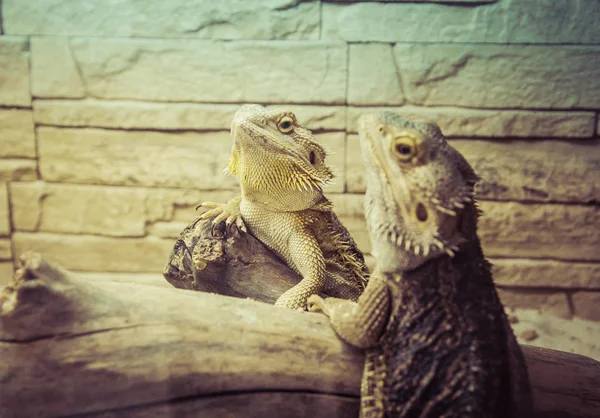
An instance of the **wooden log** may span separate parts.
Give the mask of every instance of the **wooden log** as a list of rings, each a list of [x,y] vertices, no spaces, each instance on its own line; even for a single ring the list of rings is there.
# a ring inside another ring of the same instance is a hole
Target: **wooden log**
[[[214,227],[211,221],[202,221],[197,217],[180,234],[163,272],[165,279],[174,286],[178,288],[196,290],[230,296],[249,298],[273,304],[280,295],[300,281],[299,276],[260,242],[250,234],[239,232],[235,226],[226,230],[224,221]]]
[[[107,417],[185,417],[208,416],[281,417],[357,417],[363,353],[341,342],[330,328],[327,318],[320,314],[284,310],[260,302],[198,292],[122,283],[87,281],[46,262],[37,254],[27,253],[21,258],[22,266],[0,296],[0,414],[2,418],[24,417],[96,416]],[[586,357],[537,348],[523,347],[534,387],[536,417],[594,417],[600,410],[600,363]]]

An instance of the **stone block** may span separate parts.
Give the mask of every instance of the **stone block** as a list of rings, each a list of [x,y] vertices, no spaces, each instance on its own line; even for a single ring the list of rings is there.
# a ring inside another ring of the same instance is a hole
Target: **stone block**
[[[404,104],[404,97],[391,45],[383,44],[353,44],[349,46],[348,104]]]
[[[12,260],[12,251],[10,238],[0,238],[0,260]]]
[[[40,125],[74,127],[96,127],[103,128],[165,130],[229,130],[232,118],[239,105],[175,103],[142,102],[130,101],[101,101],[89,99],[85,100],[35,100],[33,104],[35,122]]]
[[[533,1],[527,0],[512,0],[509,4],[508,13],[505,19],[509,43],[545,43],[566,44],[570,43],[577,44],[600,44],[600,27],[597,23],[600,19],[600,3],[596,0],[581,0],[576,2],[570,1],[540,0]]]
[[[0,183],[0,236],[9,236],[11,231],[10,213],[7,183]]]
[[[452,2],[438,0],[418,1],[373,2],[351,2],[355,4],[323,3],[323,38],[328,39],[341,39],[351,42],[432,42],[457,43],[487,43],[600,44],[600,27],[596,24],[600,19],[600,3],[596,0],[565,1],[545,0],[520,0],[486,1],[471,5],[464,1]]]
[[[405,95],[409,103],[430,106],[453,106],[491,108],[600,108],[600,83],[589,82],[600,78],[600,46],[501,45],[447,44],[396,44],[394,50],[402,78]]]
[[[220,188],[224,189],[237,187],[237,179],[232,176],[225,176],[222,172],[229,159],[232,141],[228,132],[187,133],[172,133],[91,129],[62,129],[43,127],[38,130],[40,162],[40,171],[43,179],[49,181],[96,184],[166,187]]]
[[[345,132],[333,132],[331,133],[315,134],[315,138],[330,153],[326,158],[325,163],[331,167],[334,173],[334,177],[331,183],[324,188],[324,192],[327,196],[330,193],[344,193],[345,177]]]
[[[33,37],[31,41],[31,92],[34,97],[69,98],[80,98],[85,97],[86,93],[85,89],[71,50],[67,38],[41,37]]]
[[[501,300],[505,307],[515,309],[535,309],[544,314],[551,314],[563,318],[571,318],[572,314],[566,293],[562,292],[535,290],[514,289],[506,288],[497,288]]]
[[[22,159],[0,159],[0,182],[17,181],[31,181],[37,179],[37,164],[36,160]]]
[[[559,260],[590,261],[600,261],[600,254],[597,249],[600,241],[600,229],[593,227],[600,224],[600,207],[583,205],[537,204],[526,204],[515,202],[499,202],[481,201],[480,206],[484,213],[479,222],[479,235],[486,255],[490,257],[541,258],[551,258]]]
[[[503,16],[506,12],[506,0],[497,4],[475,7],[460,7],[428,3],[421,4],[413,3],[402,3],[390,4],[375,2],[358,2],[350,5],[328,2],[323,4],[322,31],[324,39],[342,39],[349,42],[498,42],[503,42],[507,39],[506,27]]]
[[[552,260],[520,259],[492,259],[495,283],[502,286],[567,289],[589,289],[600,290],[600,263],[591,263],[569,262]]]
[[[31,106],[31,99],[29,85],[29,46],[26,37],[2,36],[0,39],[0,106],[14,106],[27,107]]]
[[[349,132],[357,132],[359,118],[361,114],[383,111],[392,111],[406,116],[432,120],[438,124],[446,137],[523,137],[550,138],[554,137],[565,138],[588,138],[594,136],[594,126],[595,116],[593,112],[553,111],[496,110],[447,107],[441,107],[427,108],[407,105],[399,107],[348,107],[348,126]]]
[[[14,271],[12,262],[0,262],[0,290],[1,292],[3,286],[7,286],[11,280]]]
[[[77,185],[37,182],[10,183],[10,190],[14,230],[25,232],[50,232],[72,234],[87,234],[128,237],[143,236],[147,233],[161,237],[178,237],[180,231],[200,213],[195,211],[195,206],[204,201],[212,201],[224,203],[239,194],[239,190],[221,191],[203,191],[188,189],[167,189],[127,187]],[[180,229],[170,234],[160,233],[166,228],[162,225],[176,223]]]
[[[234,113],[241,107],[237,104],[207,104],[118,101],[101,101],[90,99],[86,100],[35,100],[33,104],[35,122],[40,125],[74,127],[96,127],[105,128],[163,130],[229,130]],[[309,129],[318,131],[329,130],[345,131],[346,125],[345,108],[340,106],[316,106],[288,105],[282,104],[269,106],[289,109],[295,112],[300,122]]]
[[[125,236],[144,236],[147,217],[145,213],[145,200],[147,193],[144,189],[132,188],[68,185],[37,182],[33,183],[14,183],[10,185],[13,224],[16,230],[25,231],[63,232],[75,234],[87,234]]]
[[[600,165],[600,147],[597,140],[585,141],[558,141],[554,140],[536,141],[515,140],[510,141],[451,140],[450,143],[464,155],[481,179],[476,188],[478,197],[485,199],[551,202],[600,202],[600,180],[596,174]],[[349,135],[347,147],[347,191],[363,193],[366,185],[359,140],[356,135]]]
[[[285,42],[254,41],[224,42],[193,40],[151,40],[145,39],[73,38],[69,42],[86,90],[90,96],[101,99],[129,99],[153,101],[169,101],[237,103],[244,102],[277,103],[287,102],[299,103],[344,104],[346,99],[347,47],[344,43],[291,41]]]
[[[208,2],[201,0],[129,0],[110,5],[101,0],[87,0],[83,2],[76,0],[4,0],[4,20],[6,33],[72,36],[109,37],[178,38],[239,39],[318,39],[320,14],[318,1],[305,1],[277,0],[267,2],[256,0],[222,0],[218,2]]]
[[[346,191],[350,193],[364,193],[366,188],[366,175],[360,143],[358,135],[350,135],[347,136],[346,157]]]
[[[482,199],[557,202],[578,202],[591,203],[600,201],[600,178],[596,175],[600,167],[600,141],[558,141],[554,140],[540,141],[492,141],[452,140],[450,144],[462,153],[482,179],[476,186],[476,193]]]
[[[600,321],[600,292],[594,292],[580,291],[572,294],[571,298],[574,308],[575,315],[584,319],[595,321]]]
[[[0,157],[15,157],[36,158],[35,143],[35,135],[32,114],[31,110],[17,109],[0,109]]]
[[[165,240],[153,237],[139,238],[120,238],[85,235],[65,235],[49,233],[33,233],[17,232],[12,235],[16,254],[20,254],[27,250],[31,250],[42,253],[48,259],[57,263],[68,270],[107,272],[135,272],[154,273],[161,272],[174,245],[173,240]]]

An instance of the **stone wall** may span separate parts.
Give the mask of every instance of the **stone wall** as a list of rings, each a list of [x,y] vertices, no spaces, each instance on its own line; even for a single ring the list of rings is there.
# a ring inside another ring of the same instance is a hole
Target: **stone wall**
[[[484,249],[495,265],[495,276],[506,304],[518,307],[534,307],[567,318],[577,316],[600,321],[600,122],[600,2],[596,0],[521,0],[384,2],[259,0],[125,0],[109,3],[99,0],[1,0],[0,71],[0,285],[7,280],[14,258],[27,248],[40,251],[68,268],[95,277],[123,272],[141,279],[159,275],[180,229],[195,217],[194,207],[201,201],[225,201],[237,193],[236,179],[222,175],[231,148],[228,124],[240,103],[287,104],[334,154],[329,160],[338,170],[337,182],[327,190],[341,216],[365,253],[371,251],[362,211],[364,184],[355,120],[362,111],[385,108],[436,119],[456,147],[469,159],[483,179],[478,191],[485,214],[480,223]]]

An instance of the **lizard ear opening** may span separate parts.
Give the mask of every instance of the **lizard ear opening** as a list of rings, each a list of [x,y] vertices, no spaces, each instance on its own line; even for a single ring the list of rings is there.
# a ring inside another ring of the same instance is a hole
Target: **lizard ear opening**
[[[425,222],[428,218],[428,212],[424,204],[420,202],[419,202],[416,207],[415,211],[417,219],[421,222]]]
[[[310,151],[309,156],[309,160],[312,165],[314,165],[316,161],[316,155],[314,151]]]

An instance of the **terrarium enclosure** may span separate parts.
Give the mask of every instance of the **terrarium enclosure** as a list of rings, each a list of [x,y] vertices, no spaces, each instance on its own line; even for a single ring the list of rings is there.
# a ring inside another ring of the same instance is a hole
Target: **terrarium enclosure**
[[[326,191],[341,219],[373,266],[363,213],[364,180],[356,123],[359,114],[384,108],[435,120],[454,146],[464,154],[482,178],[477,191],[484,213],[479,226],[485,253],[494,264],[495,279],[505,306],[518,309],[512,318],[520,341],[573,351],[599,358],[598,338],[600,315],[600,145],[600,4],[597,0],[375,1],[203,0],[1,0],[0,71],[0,286],[7,284],[19,255],[31,249],[90,280],[121,280],[168,285],[161,273],[180,231],[196,217],[195,206],[202,201],[225,201],[239,193],[236,177],[223,175],[233,144],[228,130],[234,112],[245,102],[289,107],[332,153],[327,161],[337,169],[336,181]]]

